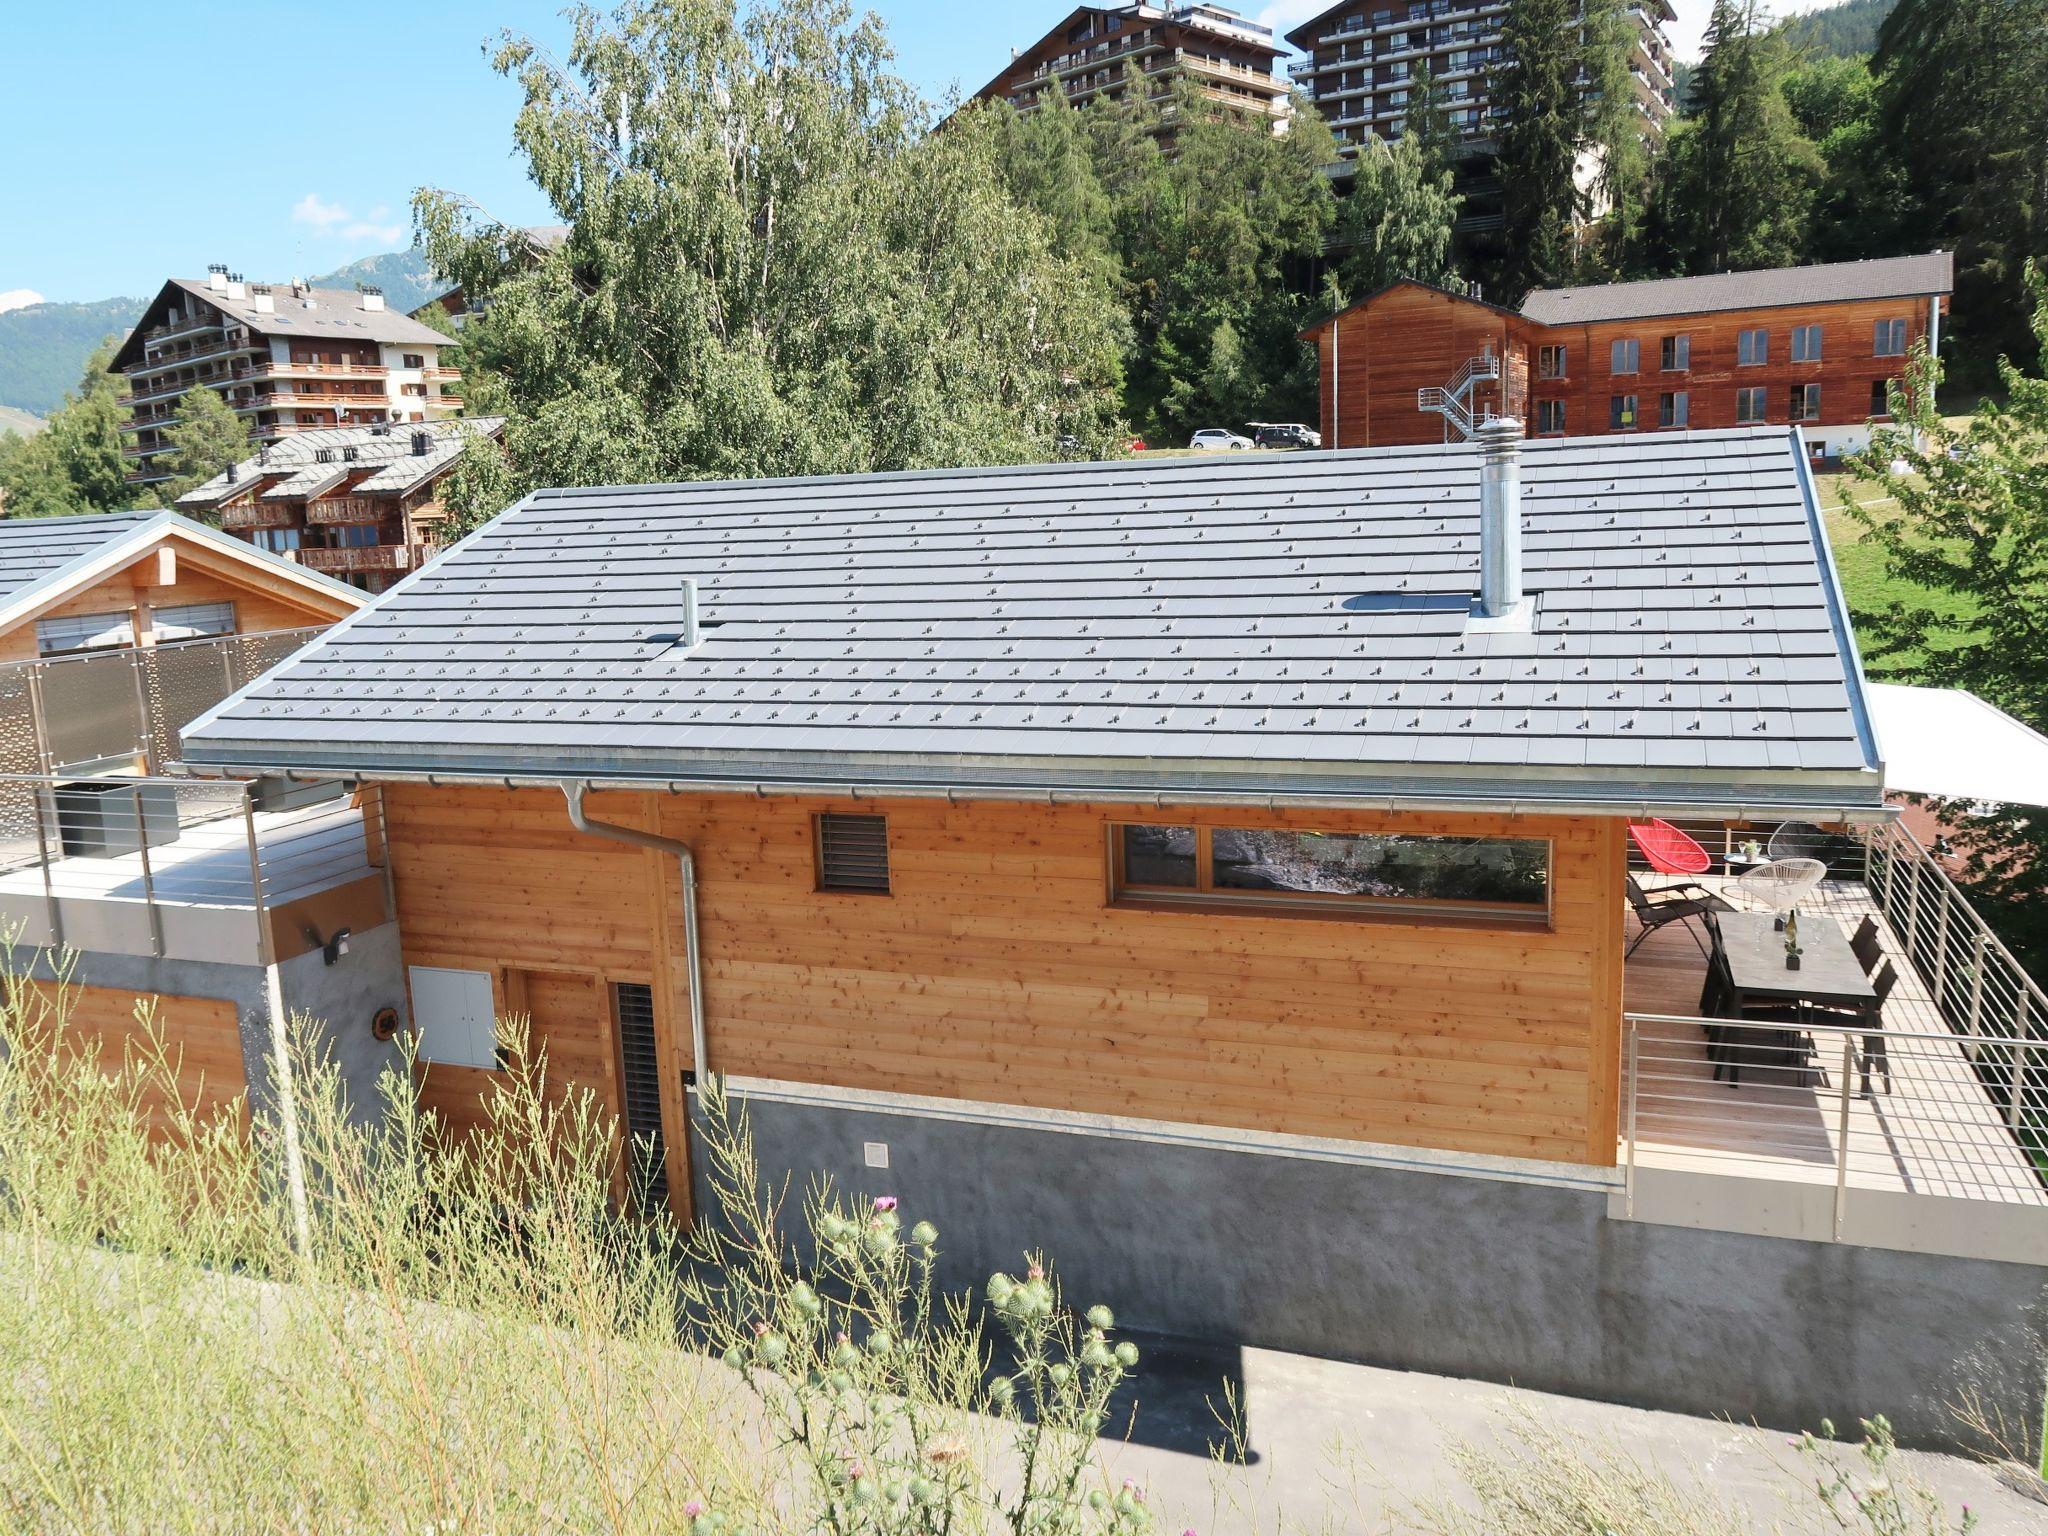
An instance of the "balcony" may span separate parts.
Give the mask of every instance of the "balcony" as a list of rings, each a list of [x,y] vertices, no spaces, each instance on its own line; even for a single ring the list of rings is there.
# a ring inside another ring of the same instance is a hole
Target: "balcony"
[[[288,504],[256,502],[249,504],[225,506],[219,509],[220,526],[227,530],[241,530],[295,525],[294,512]]]
[[[411,569],[413,562],[412,550],[408,546],[395,544],[358,546],[332,549],[303,548],[292,553],[298,562],[309,569],[328,574],[399,572]]]
[[[1935,862],[1900,827],[1888,825],[1834,840],[1827,880],[1799,909],[1803,931],[1849,933],[1868,916],[1897,979],[1877,1014],[1853,1026],[1834,1021],[1737,1028],[1702,1009],[1707,962],[1692,937],[1696,922],[1667,924],[1646,935],[1625,965],[1621,1140],[1625,1185],[1613,1214],[1636,1220],[2034,1263],[2048,1260],[2048,997],[2016,964]],[[1721,862],[1753,833],[1720,827],[1687,827]],[[1745,900],[1731,876],[1709,873],[1699,882],[1739,907]]]
[[[391,918],[381,800],[374,790],[347,792],[340,785],[286,786],[134,776],[84,778],[0,774],[0,918],[20,946],[260,966],[316,948],[318,933],[373,927]]]
[[[375,525],[395,509],[394,504],[367,497],[341,497],[308,502],[305,507],[305,519],[308,525]]]

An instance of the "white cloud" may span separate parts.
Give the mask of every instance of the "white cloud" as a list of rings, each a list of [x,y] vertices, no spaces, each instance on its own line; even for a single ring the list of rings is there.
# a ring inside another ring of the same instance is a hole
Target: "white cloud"
[[[44,302],[44,296],[36,291],[25,288],[0,291],[0,313],[39,304]]]
[[[310,225],[323,232],[349,220],[351,216],[347,209],[338,204],[324,201],[316,193],[309,193],[293,206],[291,216],[294,222]]]

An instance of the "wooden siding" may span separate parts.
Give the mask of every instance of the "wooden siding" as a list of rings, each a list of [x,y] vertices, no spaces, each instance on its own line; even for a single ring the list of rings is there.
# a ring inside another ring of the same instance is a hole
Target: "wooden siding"
[[[1473,402],[1517,413],[1535,436],[1539,402],[1564,403],[1564,436],[1609,435],[1613,396],[1636,394],[1638,432],[1658,431],[1661,394],[1685,391],[1690,429],[1716,429],[1737,426],[1737,390],[1755,385],[1766,389],[1764,424],[1792,424],[1790,393],[1795,382],[1821,385],[1820,416],[1807,427],[1860,426],[1870,418],[1872,384],[1903,375],[1906,357],[1874,354],[1874,324],[1883,319],[1906,319],[1908,346],[1927,335],[1930,302],[1924,297],[1736,310],[1680,317],[1543,326],[1469,300],[1404,283],[1339,316],[1318,330],[1321,427],[1326,448],[1425,444],[1444,440],[1441,418],[1416,410],[1416,390],[1446,384],[1464,362],[1490,344],[1507,362],[1501,385],[1483,387]],[[1820,361],[1792,362],[1792,329],[1816,323],[1824,327]],[[1766,364],[1738,365],[1738,334],[1752,328],[1770,334]],[[1566,347],[1565,377],[1545,380],[1535,376],[1538,348],[1553,345]],[[1661,368],[1662,341],[1678,334],[1689,339],[1690,367],[1667,372]],[[1634,374],[1615,375],[1610,366],[1614,341],[1637,340],[1640,366]]]
[[[1791,425],[1790,392],[1794,383],[1818,383],[1821,391],[1820,417],[1806,426],[1859,425],[1870,418],[1871,385],[1904,374],[1906,357],[1874,354],[1874,324],[1883,319],[1906,319],[1909,346],[1926,335],[1929,303],[1925,297],[1755,309],[1700,315],[1544,327],[1539,340],[1567,347],[1567,377],[1532,382],[1532,399],[1564,401],[1568,435],[1607,435],[1610,431],[1610,401],[1615,395],[1637,394],[1643,431],[1657,430],[1660,394],[1687,391],[1691,429],[1736,427],[1738,390],[1753,386],[1765,388],[1766,424]],[[1821,358],[1816,362],[1792,362],[1793,327],[1822,325]],[[1759,328],[1768,332],[1767,362],[1744,366],[1737,362],[1739,332]],[[1681,334],[1689,339],[1690,368],[1666,373],[1660,366],[1663,339]],[[1636,374],[1615,376],[1610,366],[1614,341],[1638,340],[1640,365]]]
[[[1429,444],[1446,440],[1442,416],[1417,409],[1417,391],[1446,385],[1466,362],[1488,348],[1508,361],[1507,375],[1500,384],[1479,386],[1473,403],[1500,407],[1503,387],[1518,401],[1526,390],[1534,327],[1517,317],[1457,296],[1413,284],[1401,284],[1324,326],[1318,336],[1323,441],[1326,448]]]
[[[1131,808],[615,795],[592,796],[590,813],[690,841],[698,858],[708,1052],[712,1068],[735,1075],[1573,1162],[1613,1162],[1623,864],[1620,824],[1601,819],[1224,812],[1176,815]],[[516,1011],[517,970],[653,983],[663,1081],[673,1089],[690,1055],[676,861],[573,832],[558,794],[392,785],[385,792],[407,961],[490,971],[504,1011]],[[1546,837],[1554,844],[1553,924],[1542,931],[1111,906],[1106,881],[1107,825],[1120,820]],[[820,810],[877,811],[889,816],[890,894],[818,892],[812,818]],[[588,1033],[610,1038],[600,987],[583,1013]],[[664,1103],[672,1158],[681,1148],[679,1107]]]
[[[247,1092],[237,1005],[225,1000],[181,996],[147,997],[175,1070],[178,1101],[205,1117],[215,1116]],[[96,1041],[101,1068],[110,1075],[120,1071],[128,1052],[144,1050],[147,1040],[137,1014],[140,995],[128,989],[72,986],[63,989],[69,1037],[79,1042]],[[151,1091],[144,1100],[153,1128],[160,1133],[167,1127],[170,1106],[161,1091]],[[54,1008],[57,1002],[57,988],[31,983]],[[234,1107],[246,1130],[247,1101]]]
[[[117,570],[24,616],[0,637],[0,662],[37,659],[36,621],[40,619],[126,611],[139,643],[149,637],[149,609],[234,601],[237,632],[250,633],[328,624],[345,616],[359,605],[344,596],[315,590],[254,562],[173,535]],[[168,548],[173,554],[175,581],[159,585],[161,554]]]

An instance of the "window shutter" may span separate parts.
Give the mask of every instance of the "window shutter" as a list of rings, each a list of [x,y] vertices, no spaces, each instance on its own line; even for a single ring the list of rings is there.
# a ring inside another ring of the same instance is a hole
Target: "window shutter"
[[[825,813],[818,817],[819,886],[826,890],[886,892],[890,889],[885,815]]]
[[[78,651],[126,647],[133,644],[133,625],[129,612],[119,612],[70,616],[39,620],[36,629],[39,653],[46,656]]]
[[[612,990],[619,1051],[625,1128],[631,1145],[631,1187],[640,1210],[650,1213],[668,1203],[665,1141],[661,1116],[661,1076],[655,1044],[652,987],[644,983],[615,983]]]
[[[170,642],[203,637],[229,635],[235,633],[235,603],[223,602],[164,607],[153,610],[152,621],[159,642]]]

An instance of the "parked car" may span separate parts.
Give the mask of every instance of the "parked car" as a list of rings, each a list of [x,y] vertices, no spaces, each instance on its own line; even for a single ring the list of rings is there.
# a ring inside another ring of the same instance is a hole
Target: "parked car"
[[[1134,436],[1128,441],[1127,450],[1132,453],[1146,452],[1148,447],[1146,440],[1141,437]]]
[[[1248,449],[1254,446],[1251,440],[1226,429],[1213,428],[1199,430],[1194,433],[1189,444],[1191,449],[1210,451]]]
[[[1253,436],[1257,447],[1273,449],[1320,449],[1321,437],[1318,431],[1300,423],[1256,424]]]

